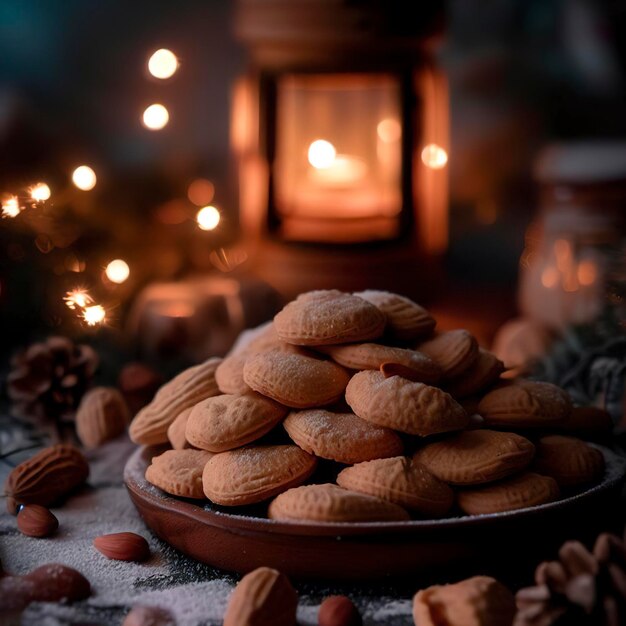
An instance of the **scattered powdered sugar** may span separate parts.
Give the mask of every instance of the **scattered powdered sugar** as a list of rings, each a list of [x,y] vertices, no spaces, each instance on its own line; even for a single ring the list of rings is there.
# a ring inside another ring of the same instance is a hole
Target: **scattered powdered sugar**
[[[70,498],[63,506],[51,508],[59,520],[59,531],[50,538],[38,539],[25,536],[17,530],[14,516],[0,511],[0,559],[5,570],[13,574],[24,574],[46,563],[60,562],[81,572],[91,582],[92,594],[87,600],[73,604],[33,603],[24,611],[20,622],[25,626],[58,626],[74,624],[120,624],[131,607],[137,605],[156,606],[169,610],[179,626],[221,626],[230,593],[240,577],[226,573],[188,558],[155,537],[140,518],[122,482],[122,472],[128,455],[135,447],[122,439],[110,443],[89,454],[91,470],[89,486]],[[379,585],[360,584],[339,586],[293,582],[300,594],[298,617],[300,626],[316,626],[320,601],[326,596],[341,593],[349,595],[362,612],[366,626],[411,624],[409,600],[396,602],[380,597],[384,592]],[[104,534],[123,531],[135,532],[147,538],[153,557],[143,563],[108,560],[92,546],[93,538]],[[0,481],[4,481],[10,468],[2,464],[0,468]],[[151,487],[151,492],[162,497],[160,490]],[[400,594],[407,597],[411,593],[404,590]]]

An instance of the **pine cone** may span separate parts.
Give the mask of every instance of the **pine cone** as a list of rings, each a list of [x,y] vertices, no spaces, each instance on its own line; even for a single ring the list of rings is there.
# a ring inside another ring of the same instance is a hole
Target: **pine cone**
[[[67,338],[54,336],[41,343],[36,343],[14,356],[11,362],[11,370],[7,378],[7,392],[12,402],[11,413],[15,416],[51,431],[57,439],[63,439],[68,426],[72,425],[76,409],[84,393],[88,389],[98,364],[98,356],[92,348],[84,344],[76,345]]]
[[[536,586],[522,589],[516,595],[518,610],[513,626],[618,626],[626,624],[626,540],[604,532],[597,539],[592,553],[585,546],[577,541],[567,542],[560,548],[558,561],[542,562],[535,571]]]

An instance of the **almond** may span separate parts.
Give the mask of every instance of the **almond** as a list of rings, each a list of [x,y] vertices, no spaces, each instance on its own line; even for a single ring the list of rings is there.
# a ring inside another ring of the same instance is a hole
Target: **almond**
[[[110,559],[126,561],[134,561],[139,562],[144,561],[150,557],[150,550],[149,545],[145,538],[135,533],[129,532],[116,533],[99,536],[93,542],[94,547],[105,556]]]
[[[286,576],[276,570],[265,567],[260,567],[243,577],[231,595],[224,619],[223,626],[295,626],[298,596]]]
[[[58,519],[46,508],[36,504],[29,504],[22,507],[17,516],[17,526],[22,533],[28,536],[41,538],[42,537],[47,537],[54,533],[58,527]]]
[[[72,602],[87,598],[91,593],[90,583],[81,573],[74,569],[58,563],[44,565],[35,569],[24,577],[27,581],[34,583],[35,590],[33,600],[44,602],[59,602],[63,601]]]
[[[31,458],[15,467],[9,475],[5,484],[5,492],[7,496],[7,510],[14,515],[18,509],[19,504],[38,504],[45,506],[53,504],[67,495],[73,490],[85,482],[89,473],[89,466],[83,454],[75,447],[64,444],[60,444],[46,448]]]
[[[77,434],[82,444],[87,448],[95,448],[105,442],[115,438],[124,432],[130,419],[129,410],[122,395],[117,389],[109,387],[96,387],[84,395],[76,414],[76,426]]]
[[[318,622],[319,626],[361,626],[363,622],[360,614],[357,608],[349,598],[345,596],[329,596],[321,603],[318,615]]]

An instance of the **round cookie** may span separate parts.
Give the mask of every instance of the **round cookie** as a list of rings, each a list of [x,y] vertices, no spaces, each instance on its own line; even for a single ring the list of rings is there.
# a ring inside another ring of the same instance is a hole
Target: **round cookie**
[[[416,349],[433,359],[441,367],[443,378],[450,379],[456,377],[468,370],[478,356],[479,349],[477,341],[468,331],[460,329],[438,333],[434,338],[418,345]]]
[[[347,464],[352,464],[364,461],[402,454],[403,445],[399,436],[392,430],[371,424],[351,413],[333,413],[322,408],[289,413],[283,425],[292,440],[300,447],[315,456]]]
[[[527,381],[519,381],[493,390],[483,397],[478,406],[478,413],[483,417],[485,425],[500,427],[545,427],[560,423],[566,420],[570,413],[572,406],[568,394],[560,388],[550,383]]]
[[[458,491],[457,496],[457,501],[460,508],[466,513],[472,515],[477,515],[508,511],[544,504],[556,500],[559,496],[559,487],[553,478],[533,473],[525,473],[497,483],[479,488]]]
[[[337,484],[346,489],[378,497],[419,513],[425,516],[440,517],[449,511],[454,501],[454,494],[451,488],[431,474],[423,465],[403,456],[384,458],[360,463],[342,470],[337,477]]]
[[[534,445],[527,439],[517,434],[486,430],[467,430],[441,441],[429,444],[417,451],[413,458],[422,464],[439,479],[454,485],[473,485],[496,481],[520,471],[531,463],[535,450]]]
[[[436,321],[425,309],[408,298],[391,292],[372,290],[367,290],[353,294],[373,304],[385,314],[387,321],[386,334],[393,338],[405,341],[413,340],[431,334],[436,325]]]
[[[467,426],[469,418],[463,408],[448,394],[437,388],[410,381],[399,376],[385,377],[382,372],[367,370],[354,374],[346,389],[346,400],[356,415],[367,421],[402,432],[421,436],[461,429]]]
[[[214,503],[226,506],[240,506],[261,502],[304,482],[314,471],[317,463],[315,458],[294,445],[276,445],[272,446],[250,446],[214,455],[205,466],[202,476],[203,493]]]
[[[383,313],[375,306],[361,298],[335,290],[321,290],[302,294],[295,300],[286,305],[274,318],[274,324],[279,338],[288,343],[299,345],[324,345],[350,343],[379,338],[384,330],[386,319]]]
[[[394,504],[378,498],[349,491],[332,484],[314,484],[291,489],[275,498],[269,506],[268,516],[272,519],[284,521],[348,522],[395,521],[405,521],[409,519],[408,513],[402,508]]]
[[[378,370],[384,365],[388,371],[394,370],[396,375],[401,375],[410,380],[431,384],[437,382],[441,376],[441,369],[431,358],[417,351],[371,343],[362,343],[321,347],[317,348],[322,352],[330,356],[334,361],[347,368],[354,370]]]
[[[292,354],[275,351],[253,355],[247,359],[244,368],[244,381],[254,390],[292,408],[308,408],[331,404],[342,397],[350,376],[346,370],[332,361],[327,361],[299,354]]]
[[[171,495],[197,499],[203,499],[204,495],[202,487],[202,476],[205,465],[213,455],[209,452],[202,450],[184,449],[186,450],[168,450],[159,455],[152,458],[151,464],[147,467],[145,475],[147,481]]]
[[[504,370],[504,365],[495,355],[479,347],[479,352],[478,356],[470,368],[459,376],[449,380],[445,386],[447,391],[456,398],[463,398],[478,393],[496,382]]]
[[[533,468],[536,472],[554,478],[561,488],[569,488],[581,486],[596,482],[602,477],[605,467],[604,456],[599,450],[588,445],[577,438],[558,435],[549,435],[541,438],[537,446],[537,452]]]
[[[188,418],[185,431],[185,437],[190,444],[198,448],[216,453],[237,448],[257,440],[277,425],[286,415],[287,409],[270,399],[254,392],[243,395],[234,395],[226,394],[210,398],[195,405]]]

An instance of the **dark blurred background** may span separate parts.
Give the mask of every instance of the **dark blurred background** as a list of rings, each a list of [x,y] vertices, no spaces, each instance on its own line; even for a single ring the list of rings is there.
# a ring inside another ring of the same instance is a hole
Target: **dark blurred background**
[[[246,52],[232,33],[233,2],[224,0],[57,2],[42,0],[0,0],[0,191],[15,193],[40,179],[50,184],[56,216],[35,225],[0,223],[0,304],[6,345],[22,343],[38,331],[68,330],[67,311],[59,295],[87,280],[81,266],[102,269],[111,258],[126,258],[132,270],[128,284],[113,294],[112,324],[120,323],[139,288],[155,280],[170,280],[215,268],[208,251],[236,239],[238,202],[229,145],[229,114],[233,81],[246,68]],[[532,181],[533,161],[542,147],[554,141],[626,137],[626,2],[615,0],[460,0],[447,2],[446,37],[436,55],[449,78],[451,109],[450,185],[450,242],[446,262],[451,284],[489,283],[503,290],[508,303],[514,302],[519,259],[524,247],[524,233],[537,208],[536,188]],[[188,185],[196,178],[210,179],[215,188],[214,202],[223,214],[220,234],[198,233],[193,219],[196,209],[186,200]],[[181,66],[171,80],[159,81],[146,74],[147,58],[157,47],[174,50]],[[99,177],[94,192],[69,198],[55,190],[67,189],[71,170],[80,163],[90,163]],[[170,122],[161,132],[149,132],[140,122],[143,110],[155,101],[169,109]]]

